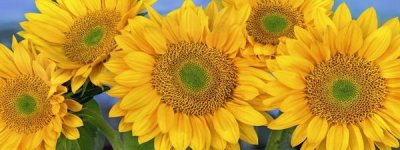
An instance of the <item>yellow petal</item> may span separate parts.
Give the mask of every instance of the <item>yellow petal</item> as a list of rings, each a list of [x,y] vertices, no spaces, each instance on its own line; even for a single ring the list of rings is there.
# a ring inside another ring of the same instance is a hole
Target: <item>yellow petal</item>
[[[85,83],[86,79],[86,78],[80,76],[76,76],[72,78],[71,82],[72,92],[74,93]]]
[[[156,113],[152,113],[152,114],[147,115],[144,117],[139,121],[134,123],[132,127],[132,131],[133,135],[138,136],[143,136],[154,130],[157,126],[157,115]]]
[[[303,108],[308,107],[307,102],[305,98],[305,94],[303,93],[296,93],[289,95],[285,100],[284,98],[283,102],[280,107],[281,111],[284,112],[299,110],[301,110]]]
[[[243,123],[250,125],[259,126],[266,125],[267,123],[267,121],[262,114],[246,103],[244,101],[243,104],[239,104],[232,102],[228,102],[227,105],[227,109],[234,115],[236,119]]]
[[[214,149],[225,149],[227,144],[227,141],[225,140],[220,136],[218,134],[214,127],[213,122],[212,116],[206,116],[206,120],[210,130],[212,139],[211,142],[211,147]]]
[[[149,98],[152,98],[153,94],[150,93],[154,92],[154,90],[151,84],[146,84],[135,88],[130,92],[122,99],[120,104],[120,108],[124,109],[128,109],[137,108],[142,106],[146,104],[147,101],[152,100]]]
[[[63,128],[62,132],[67,139],[71,140],[75,140],[79,138],[80,136],[79,132],[77,128],[67,126],[63,126]]]
[[[375,60],[376,59],[380,57],[388,48],[391,42],[391,32],[389,28],[383,27],[377,30],[367,37],[363,46],[359,52],[359,55],[363,56],[369,61]]]
[[[352,55],[358,51],[362,46],[364,41],[363,38],[362,31],[357,23],[353,21],[349,24],[343,27],[343,29],[338,32],[338,35],[336,41],[336,48],[340,53],[345,54]]]
[[[144,37],[153,48],[156,53],[159,54],[163,54],[166,52],[167,48],[167,42],[163,35],[160,33],[162,33],[159,28],[151,27],[147,26],[149,27],[144,28]]]
[[[126,86],[117,85],[113,85],[111,89],[107,91],[107,94],[113,97],[117,98],[121,98],[128,94],[132,89],[133,88],[124,87]]]
[[[32,64],[32,69],[30,68],[26,68],[30,71],[32,71],[33,68],[33,72],[37,75],[44,81],[48,81],[50,80],[49,77],[44,69],[37,61],[33,61]]]
[[[315,16],[314,22],[316,27],[320,34],[321,33],[325,33],[323,32],[327,29],[326,28],[330,27],[334,30],[337,31],[337,29],[334,23],[333,22],[325,12],[325,10],[321,8],[319,8],[315,11],[314,18]]]
[[[169,136],[166,134],[160,134],[162,135],[158,135],[156,138],[155,136],[154,145],[155,150],[169,150],[173,147],[172,146],[170,142]]]
[[[341,3],[338,7],[335,13],[334,12],[333,21],[335,23],[339,30],[342,28],[343,28],[349,24],[352,20],[352,16],[350,11],[346,3]]]
[[[161,24],[162,18],[161,20],[161,15],[149,5],[148,4],[144,4],[148,13],[148,14],[152,20],[153,20],[159,24]]]
[[[85,6],[88,7],[89,10],[94,11],[99,10],[101,7],[101,1],[84,0],[81,0],[82,2],[82,4],[83,2]]]
[[[52,82],[56,83],[60,83],[62,84],[71,79],[73,75],[71,71],[67,70],[59,69],[54,72],[52,73],[55,74],[51,76],[53,76],[52,81]]]
[[[118,126],[118,131],[121,132],[127,132],[132,130],[132,128],[133,124],[131,123],[125,123],[124,117],[120,122]]]
[[[137,52],[132,52],[128,54],[124,57],[124,60],[126,63],[132,70],[140,72],[145,72],[152,73],[155,62],[154,58],[150,55],[143,52],[141,52],[135,51]]]
[[[177,114],[176,118],[175,122],[176,120],[175,126],[172,127],[169,133],[169,137],[171,141],[171,144],[177,149],[186,149],[189,145],[191,141],[192,137],[192,130],[191,123],[188,116],[184,114]]]
[[[244,124],[243,123],[239,123],[240,133],[240,139],[248,143],[253,145],[257,145],[259,144],[258,141],[258,137],[256,132],[253,126]]]
[[[298,26],[295,26],[294,28],[294,32],[297,39],[302,41],[304,43],[308,45],[309,44],[313,43],[315,40],[312,34],[308,31]]]
[[[237,143],[239,139],[240,135],[238,123],[236,121],[235,117],[228,111],[223,108],[219,108],[215,113],[212,120],[214,127],[219,136],[220,136],[224,139],[230,143]]]
[[[269,91],[266,88],[266,82],[254,76],[247,75],[243,74],[239,74],[238,81],[238,85],[249,85],[257,88],[258,90],[266,92]]]
[[[82,0],[73,1],[67,0],[62,1],[64,2],[65,6],[69,11],[70,12],[76,16],[82,16],[86,15],[87,11],[87,9],[84,4],[80,1]]]
[[[103,73],[106,73],[106,69],[104,65],[103,64],[99,64],[95,66],[94,66],[91,71],[89,76],[90,80],[94,85],[101,86],[102,83],[102,79]]]
[[[385,130],[384,133],[384,139],[386,140],[381,141],[381,142],[389,147],[399,147],[399,142],[389,131]]]
[[[170,130],[170,128],[174,125],[175,115],[174,111],[172,107],[167,105],[163,103],[161,103],[158,108],[157,115],[158,115],[157,119],[159,127],[161,131],[161,132],[166,133]]]
[[[296,72],[300,71],[301,72],[305,74],[305,73],[309,73],[314,67],[312,63],[308,60],[304,58],[291,56],[278,56],[276,59],[280,67],[286,69],[284,70],[288,70]]]
[[[38,145],[42,142],[43,138],[43,135],[41,131],[37,132],[36,132],[31,140],[32,140],[31,145],[31,147],[35,147],[40,146]]]
[[[292,135],[291,142],[292,147],[294,147],[300,144],[306,139],[307,135],[307,125],[309,124],[301,124],[297,126],[294,131]]]
[[[109,115],[109,117],[113,118],[111,117],[119,117],[125,115],[125,113],[121,108],[120,110],[120,105],[121,101],[119,101],[115,104],[114,105],[110,110]]]
[[[240,150],[240,146],[239,143],[229,143],[231,144],[227,144],[226,149],[233,150]]]
[[[116,4],[116,1],[112,1],[106,0],[102,2],[106,3],[105,4],[105,7],[110,10],[114,10],[116,6],[117,2]]]
[[[141,144],[145,143],[149,141],[159,134],[160,133],[160,129],[157,127],[148,133],[142,136],[139,136],[138,139],[138,143]]]
[[[292,88],[293,89],[304,89],[305,87],[305,83],[301,76],[296,73],[287,71],[277,71],[272,74],[279,80],[279,81],[288,87]]]
[[[357,20],[357,21],[361,28],[363,32],[364,37],[365,37],[375,31],[378,27],[378,20],[376,12],[374,8],[372,7],[371,7],[362,12],[361,14]]]
[[[195,116],[191,117],[190,118],[192,124],[192,128],[193,134],[192,139],[190,145],[191,148],[200,150],[205,148],[209,148],[211,143],[211,135],[209,130],[207,126],[204,121],[203,121],[199,118]]]
[[[350,149],[354,150],[363,149],[364,149],[364,143],[363,139],[362,134],[358,126],[351,124],[349,124],[349,145]]]
[[[257,88],[256,88],[252,86],[238,85],[235,90],[234,92],[234,96],[240,98],[244,100],[252,100],[260,94]]]
[[[375,141],[379,141],[383,140],[384,135],[383,130],[380,126],[375,123],[371,121],[368,119],[367,119],[360,123],[360,125],[362,128],[365,136]]]
[[[151,79],[151,74],[149,73],[138,72],[130,70],[128,70],[119,74],[114,78],[117,83],[123,86],[130,87],[137,87],[147,83],[150,83]]]
[[[254,67],[239,67],[241,68],[237,71],[240,73],[246,74],[248,75],[252,75],[257,77],[265,81],[272,81],[277,79],[270,73],[263,69],[259,69]]]
[[[83,126],[83,122],[82,121],[78,116],[68,113],[67,112],[67,116],[66,114],[62,119],[63,119],[63,123],[68,126],[71,127],[78,127]]]
[[[382,63],[389,61],[391,61],[397,59],[399,56],[400,58],[400,36],[395,36],[392,40],[392,41],[389,47],[383,55],[376,60],[379,64]]]
[[[271,129],[276,130],[280,130],[284,129],[289,128],[296,125],[301,124],[305,122],[309,119],[310,119],[312,115],[309,109],[307,108],[303,108],[302,110],[298,111],[294,111],[286,112],[282,114],[275,120],[271,122],[268,126]]]
[[[24,47],[21,45],[20,45],[16,47],[18,48],[13,49],[14,51],[14,61],[18,69],[21,73],[26,74],[30,74],[32,73],[32,69],[31,58]],[[40,75],[42,74],[37,74]],[[42,71],[41,73],[43,73]]]
[[[308,142],[318,144],[324,139],[327,133],[328,129],[328,123],[326,119],[315,116],[309,123],[307,129],[307,138]],[[317,129],[319,130],[316,130]]]
[[[289,39],[285,41],[286,43],[288,53],[292,56],[294,56],[306,59],[314,62],[313,60],[314,60],[310,53],[312,53],[309,47],[304,43],[298,40],[290,39]]]
[[[42,13],[53,17],[62,20],[70,25],[74,22],[74,21],[69,13],[65,10],[64,10],[58,6],[55,2],[46,0],[38,0],[34,2],[36,2],[36,5],[40,12]]]
[[[76,101],[71,99],[65,99],[65,103],[67,104],[69,110],[74,111],[72,112],[77,112],[81,110],[82,109],[82,105]]]
[[[348,126],[342,125],[333,125],[335,126],[331,126],[327,134],[327,141],[329,141],[326,145],[327,150],[346,150],[348,146],[349,142],[349,131],[347,127]]]
[[[389,20],[382,25],[382,27],[389,27],[387,28],[391,29],[392,33],[392,35],[398,35],[400,31],[399,32],[400,26],[400,22],[398,17],[394,17],[396,18],[393,18]]]
[[[22,23],[20,24],[22,28],[39,37],[42,39],[55,44],[62,44],[65,42],[66,38],[64,34],[59,29],[48,24],[37,21],[30,21],[27,23]]]

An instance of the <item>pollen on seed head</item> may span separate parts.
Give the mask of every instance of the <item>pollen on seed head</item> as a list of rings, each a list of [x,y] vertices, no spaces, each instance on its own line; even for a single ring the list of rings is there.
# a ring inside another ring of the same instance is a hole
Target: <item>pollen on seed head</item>
[[[275,45],[279,44],[279,37],[285,37],[294,38],[294,26],[298,26],[302,27],[304,26],[304,22],[302,13],[295,9],[294,9],[289,5],[285,4],[281,4],[274,1],[267,0],[264,2],[260,2],[255,6],[253,7],[250,15],[248,19],[246,28],[250,36],[252,36],[257,43]]]
[[[237,67],[233,64],[233,60],[221,52],[202,43],[182,42],[174,44],[169,44],[168,49],[166,53],[157,57],[155,67],[152,76],[152,83],[156,90],[162,97],[162,102],[172,106],[175,111],[184,113],[188,115],[202,115],[212,113],[219,108],[224,106],[225,102],[232,100],[233,96],[233,92],[236,87],[237,81]]]
[[[356,123],[362,121],[378,109],[383,107],[383,103],[387,92],[386,83],[385,79],[381,76],[380,70],[378,66],[372,62],[370,62],[356,56],[350,56],[339,54],[337,54],[327,61],[317,65],[312,72],[305,77],[306,81],[306,99],[308,100],[308,104],[313,114],[328,119],[326,120],[332,124]]]
[[[4,86],[0,87],[0,120],[5,124],[7,128],[15,132],[20,133],[28,134],[33,133],[41,129],[49,124],[53,117],[52,110],[51,111],[52,106],[50,102],[47,98],[50,87],[39,77],[35,75],[20,75],[14,78],[5,80]]]
[[[84,64],[92,63],[101,56],[107,55],[116,48],[116,43],[114,38],[118,33],[117,26],[120,19],[121,18],[119,13],[115,11],[107,10],[98,11],[90,12],[85,16],[77,19],[71,27],[69,32],[65,33],[66,38],[66,42],[62,45],[66,56],[70,61],[79,63]]]

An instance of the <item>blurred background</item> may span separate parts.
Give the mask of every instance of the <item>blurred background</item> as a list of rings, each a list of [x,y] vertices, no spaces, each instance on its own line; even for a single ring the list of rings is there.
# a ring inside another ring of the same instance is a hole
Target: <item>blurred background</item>
[[[10,45],[12,35],[17,33],[21,29],[19,23],[20,22],[25,20],[24,14],[28,12],[37,12],[34,0],[0,0],[0,42],[8,46]],[[380,24],[394,17],[400,17],[400,0],[335,0],[335,5],[334,10],[341,2],[346,2],[351,10],[353,17],[358,17],[361,12],[367,8],[371,7],[375,7],[377,11],[379,18]],[[163,14],[165,14],[179,7],[184,0],[158,0],[157,3],[153,5],[156,10]],[[244,143],[241,143],[242,149],[249,150],[261,150],[265,149],[269,135],[269,131],[265,128],[257,128],[257,130],[260,134],[259,138],[260,144],[259,146],[248,145]],[[95,97],[96,100],[100,105],[102,109],[104,118],[107,118],[108,112],[110,108],[117,100],[104,94],[101,94]],[[194,0],[197,5],[201,5],[205,6],[210,0]],[[119,119],[106,119],[116,128]]]

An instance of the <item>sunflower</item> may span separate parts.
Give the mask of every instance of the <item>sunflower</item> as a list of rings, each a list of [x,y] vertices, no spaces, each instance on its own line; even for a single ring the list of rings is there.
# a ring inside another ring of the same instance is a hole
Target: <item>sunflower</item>
[[[14,53],[3,45],[0,45],[0,58],[2,63],[0,63],[0,144],[0,149],[55,149],[57,141],[61,133],[67,138],[72,140],[79,139],[80,135],[77,128],[83,125],[82,120],[78,117],[70,113],[68,110],[75,112],[80,111],[82,107],[78,102],[68,99],[64,99],[63,95],[68,89],[60,84],[63,83],[55,82],[63,77],[58,76],[60,72],[55,70],[56,64],[50,61],[41,55],[37,55],[34,53],[34,47],[26,41],[19,43],[14,38],[12,46]]]
[[[255,60],[241,58],[236,55],[239,49],[246,41],[240,41],[242,35],[237,31],[245,24],[236,21],[235,17],[240,17],[244,13],[228,9],[218,10],[216,3],[211,2],[205,10],[194,5],[192,1],[186,0],[181,8],[172,12],[163,18],[151,8],[147,8],[151,20],[144,17],[135,17],[128,26],[130,31],[122,31],[122,36],[117,36],[116,40],[122,51],[113,52],[110,59],[105,65],[110,72],[104,80],[107,84],[113,86],[107,94],[122,99],[113,106],[109,113],[111,117],[123,116],[118,128],[120,132],[132,131],[133,135],[138,137],[140,144],[155,138],[155,149],[168,150],[172,148],[182,150],[190,147],[195,150],[199,149],[239,149],[238,140],[241,139],[252,144],[258,144],[257,136],[253,126],[266,126],[268,116],[261,111],[263,107],[261,97],[266,94],[265,88],[267,80],[273,80],[270,74],[264,71],[251,66]],[[259,104],[257,108],[252,106]]]
[[[56,62],[58,67],[64,70],[63,75],[72,78],[71,82],[72,86],[72,91],[75,92],[83,85],[87,78],[96,85],[99,85],[98,77],[104,69],[103,62],[107,60],[110,52],[116,49],[116,44],[114,37],[119,34],[119,30],[123,29],[127,24],[129,18],[133,18],[144,9],[144,4],[151,4],[156,0],[58,0],[54,2],[51,0],[37,0],[36,5],[41,13],[29,13],[25,15],[28,21],[20,23],[24,31],[19,33],[23,38],[32,40],[38,46],[38,50],[45,55]]]
[[[314,22],[313,13],[318,9],[325,9],[325,14],[329,14],[333,4],[333,0],[222,0],[222,5],[226,7],[232,6],[238,9],[244,9],[249,11],[244,19],[247,25],[242,28],[242,31],[246,36],[248,43],[246,47],[242,52],[243,55],[249,57],[257,57],[263,61],[272,59],[276,56],[274,55],[284,53],[281,51],[280,43],[284,42],[288,38],[295,38],[295,26],[305,28],[314,26]],[[267,64],[272,71],[274,62],[269,62],[273,64]]]
[[[400,54],[400,24],[397,18],[391,20],[379,28],[376,14],[374,9],[370,8],[363,12],[358,19],[353,20],[347,5],[343,3],[338,8],[331,19],[321,11],[316,11],[315,20],[316,27],[308,31],[296,27],[296,39],[286,40],[288,55],[278,56],[276,59],[281,69],[274,72],[277,81],[268,83],[269,94],[279,97],[275,102],[270,101],[265,103],[282,103],[278,105],[283,114],[269,124],[269,128],[279,130],[296,126],[291,141],[292,147],[302,143],[302,149],[320,149],[335,150],[358,149],[375,149],[375,145],[381,149],[388,149],[399,146],[398,140],[400,136],[400,93],[399,89],[400,71],[400,62],[398,58]]]

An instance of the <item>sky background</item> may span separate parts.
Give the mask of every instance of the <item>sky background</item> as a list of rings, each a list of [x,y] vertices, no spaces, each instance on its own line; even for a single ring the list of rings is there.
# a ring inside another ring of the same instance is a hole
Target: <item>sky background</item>
[[[0,0],[0,42],[8,46],[10,45],[12,35],[21,30],[19,23],[20,22],[25,20],[24,13],[31,12],[37,12],[35,7],[34,0]],[[354,18],[358,17],[361,12],[367,8],[371,7],[375,7],[377,11],[381,23],[382,23],[394,17],[400,17],[400,0],[335,0],[335,4],[334,9],[336,9],[339,4],[343,2],[347,3],[351,11]],[[159,0],[156,4],[152,5],[155,9],[164,14],[179,7],[184,0]],[[117,101],[116,99],[110,97],[105,94],[102,94],[95,97],[95,98],[99,103],[106,118],[106,116],[108,111],[111,105]],[[247,145],[243,145],[242,149],[250,150],[261,149],[266,144],[260,145],[262,146],[256,147]],[[201,5],[206,5],[210,0],[194,0],[196,4]],[[267,139],[265,134],[259,136],[261,143],[265,143]],[[260,132],[267,133],[266,129],[262,128],[256,128]],[[118,120],[112,120],[110,121],[115,127]]]

